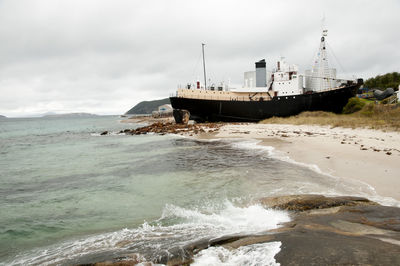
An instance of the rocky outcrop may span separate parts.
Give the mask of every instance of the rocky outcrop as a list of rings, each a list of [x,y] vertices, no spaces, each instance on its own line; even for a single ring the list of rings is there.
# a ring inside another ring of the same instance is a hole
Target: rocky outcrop
[[[241,238],[225,245],[226,247],[235,248],[240,246],[263,242],[274,241],[282,242],[282,249],[275,257],[276,261],[284,265],[400,265],[400,208],[383,206],[364,198],[354,197],[326,197],[319,195],[296,195],[282,197],[266,198],[259,200],[266,207],[289,210],[293,211],[291,221],[275,231],[265,239],[261,236],[256,237],[252,236]]]
[[[378,204],[367,199],[359,197],[344,196],[338,197],[326,197],[322,195],[310,195],[293,195],[276,197],[272,197],[264,198],[259,200],[261,204],[269,208],[280,209],[284,210],[297,211],[315,210],[322,209],[331,208],[341,206],[355,206],[374,205]]]
[[[219,123],[195,124],[185,124],[165,123],[157,122],[147,126],[135,129],[127,129],[119,132],[120,134],[124,133],[128,135],[138,135],[150,133],[154,133],[162,135],[167,134],[189,134],[210,133],[216,132],[223,125]]]
[[[216,239],[203,239],[183,247],[172,248],[163,254],[157,256],[158,260],[153,262],[169,265],[189,265],[192,261],[193,256],[200,251],[211,246],[222,246],[229,249],[259,243],[278,241],[282,243],[281,250],[275,257],[276,261],[282,265],[400,265],[400,208],[383,206],[364,198],[356,197],[327,197],[319,195],[295,195],[291,196],[273,197],[260,199],[258,202],[269,208],[289,210],[292,216],[292,220],[281,227],[261,235],[238,235],[226,236]],[[92,265],[134,265],[138,262],[137,257],[128,257],[111,261],[106,264],[89,264]]]

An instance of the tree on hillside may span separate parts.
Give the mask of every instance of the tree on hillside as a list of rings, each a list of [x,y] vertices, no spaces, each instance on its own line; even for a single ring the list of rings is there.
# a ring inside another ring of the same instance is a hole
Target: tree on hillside
[[[389,88],[393,88],[397,90],[400,83],[400,73],[396,72],[391,72],[393,73],[388,73],[383,75],[379,75],[374,78],[370,78],[365,81],[364,86],[370,88],[379,88],[384,89]]]

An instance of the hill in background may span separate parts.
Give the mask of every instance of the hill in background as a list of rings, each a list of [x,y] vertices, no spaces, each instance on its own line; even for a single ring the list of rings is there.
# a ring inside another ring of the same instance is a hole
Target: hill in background
[[[8,117],[1,115],[0,114],[0,119],[4,119]]]
[[[167,98],[163,99],[150,101],[143,101],[139,103],[125,113],[126,114],[151,114],[153,110],[154,111],[158,110],[158,107],[165,104],[170,104],[170,102],[169,98]]]

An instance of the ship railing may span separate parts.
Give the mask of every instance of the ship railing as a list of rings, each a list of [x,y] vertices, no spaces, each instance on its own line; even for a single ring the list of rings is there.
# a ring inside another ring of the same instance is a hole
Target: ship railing
[[[345,87],[344,85],[336,87],[335,87],[323,89],[318,90],[318,92],[324,92],[337,90],[337,89]]]
[[[236,101],[257,101],[259,100],[254,100],[248,99],[250,98],[246,96],[230,97],[221,97],[209,95],[203,95],[196,97],[191,96],[193,95],[188,95],[182,94],[184,95],[175,95],[177,96],[172,95],[171,97],[185,98],[195,99],[214,100]],[[268,101],[273,99],[272,98],[264,98],[264,101]]]

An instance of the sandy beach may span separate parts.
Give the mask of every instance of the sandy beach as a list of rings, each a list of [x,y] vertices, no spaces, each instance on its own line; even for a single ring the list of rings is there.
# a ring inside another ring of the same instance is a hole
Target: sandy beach
[[[333,128],[324,126],[269,124],[268,124],[228,124],[221,127],[218,133],[213,134],[212,138],[244,138],[261,140],[260,144],[274,147],[276,153],[301,163],[316,165],[322,172],[349,180],[357,180],[365,183],[373,187],[379,196],[390,197],[400,201],[400,133],[396,132],[386,132],[368,129]],[[199,138],[211,137],[203,134]]]

